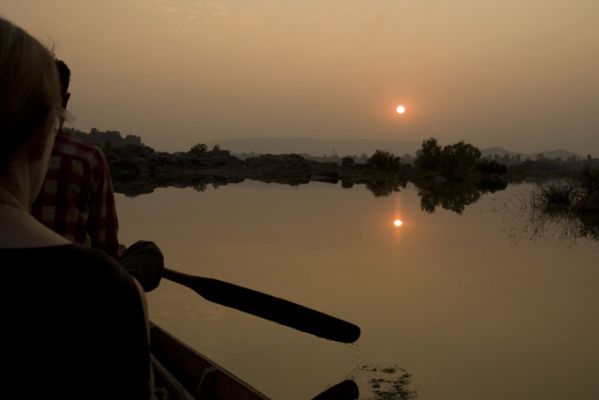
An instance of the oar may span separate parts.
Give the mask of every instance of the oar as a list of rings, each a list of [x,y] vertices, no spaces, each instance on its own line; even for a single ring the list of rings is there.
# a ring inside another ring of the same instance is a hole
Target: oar
[[[163,277],[188,287],[204,298],[215,303],[230,307],[305,332],[324,338],[345,343],[353,343],[360,337],[360,328],[353,324],[312,309],[267,294],[215,279],[189,275],[168,269],[164,270]]]
[[[329,388],[312,399],[313,400],[357,400],[359,397],[359,390],[357,384],[352,380],[346,380]]]

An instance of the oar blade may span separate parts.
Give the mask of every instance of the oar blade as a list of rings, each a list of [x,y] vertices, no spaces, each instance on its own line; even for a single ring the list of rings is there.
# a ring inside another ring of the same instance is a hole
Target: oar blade
[[[359,399],[359,389],[356,383],[352,380],[346,380],[329,388],[312,399],[313,400],[355,400]]]
[[[295,303],[233,284],[210,278],[197,277],[167,270],[163,277],[188,286],[207,300],[251,314],[290,327],[324,338],[345,343],[354,343],[360,336],[360,328],[353,324]]]

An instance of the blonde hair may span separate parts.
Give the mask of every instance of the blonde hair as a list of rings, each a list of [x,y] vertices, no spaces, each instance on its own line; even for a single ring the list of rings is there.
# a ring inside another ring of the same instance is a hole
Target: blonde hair
[[[53,109],[59,110],[61,102],[60,97],[60,86],[53,55],[51,51],[21,28],[0,17],[0,170],[4,167],[19,147],[25,143],[45,120],[49,111]]]

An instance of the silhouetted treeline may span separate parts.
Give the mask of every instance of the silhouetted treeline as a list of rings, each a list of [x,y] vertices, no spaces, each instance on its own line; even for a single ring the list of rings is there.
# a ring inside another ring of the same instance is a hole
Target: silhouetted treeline
[[[141,145],[125,145],[104,150],[112,172],[115,190],[131,194],[151,192],[155,187],[170,186],[188,186],[204,188],[206,183],[229,181],[237,182],[249,179],[297,185],[315,181],[334,183],[341,181],[355,183],[363,183],[376,181],[385,182],[401,179],[405,180],[409,169],[400,163],[400,158],[383,151],[377,151],[363,164],[357,164],[346,160],[340,165],[334,162],[319,162],[306,159],[298,154],[260,155],[242,160],[234,156],[228,151],[215,146],[210,151],[206,145],[200,143],[191,147],[189,151],[172,153],[158,152],[147,146]]]
[[[106,131],[100,131],[95,128],[91,128],[90,132],[85,132],[72,128],[65,128],[62,129],[68,134],[86,143],[94,145],[107,152],[111,150],[114,147],[120,147],[126,145],[143,145],[140,137],[136,135],[132,135],[128,134],[123,137],[121,133],[117,131],[108,130]]]
[[[346,156],[334,161],[316,161],[297,154],[268,154],[249,156],[242,159],[217,146],[210,149],[204,144],[198,143],[185,152],[158,152],[142,143],[138,137],[129,134],[124,139],[120,133],[112,131],[102,132],[93,130],[85,136],[87,140],[103,140],[103,148],[111,168],[115,190],[128,195],[135,195],[152,192],[156,187],[192,187],[201,192],[210,185],[216,187],[230,183],[237,183],[248,179],[293,185],[307,184],[312,181],[340,184],[344,188],[350,188],[357,184],[363,184],[376,197],[387,196],[404,189],[410,181],[417,187],[422,209],[427,212],[433,212],[439,207],[461,214],[466,207],[480,198],[481,194],[506,189],[508,182],[575,173],[560,167],[560,163],[569,163],[574,161],[527,160],[518,165],[509,167],[492,159],[482,157],[480,149],[462,141],[442,147],[435,138],[425,139],[414,160],[407,160],[383,150],[378,150],[365,159],[356,160],[353,156]],[[598,160],[588,159],[586,165],[591,165]],[[579,172],[582,167],[580,161],[575,161]]]
[[[105,145],[104,150],[111,168],[115,190],[131,195],[151,192],[155,187],[174,186],[178,187],[189,186],[201,191],[211,184],[221,185],[230,182],[238,182],[248,179],[296,185],[317,181],[332,183],[342,182],[344,188],[363,183],[376,197],[387,196],[406,187],[408,181],[421,182],[419,186],[438,184],[437,175],[456,177],[474,182],[478,185],[504,183],[496,176],[497,168],[494,163],[480,159],[480,152],[473,146],[460,142],[438,150],[439,158],[431,162],[429,169],[420,168],[404,162],[400,157],[383,150],[377,150],[361,164],[350,156],[343,157],[340,162],[317,162],[296,154],[262,155],[240,159],[217,146],[210,149],[204,144],[199,143],[191,147],[189,151],[172,153],[160,152],[142,144]],[[423,162],[428,153],[424,150],[417,159],[416,165],[429,165]],[[477,175],[466,174],[475,163],[479,168]],[[436,142],[432,139],[423,143],[423,147]]]
[[[507,166],[494,160],[485,159],[481,159],[482,152],[476,147],[462,141],[450,145],[440,146],[435,138],[431,138],[423,141],[421,149],[417,151],[416,157],[413,164],[422,171],[440,175],[447,178],[456,179],[471,179],[475,174],[494,175],[502,175],[508,173]]]

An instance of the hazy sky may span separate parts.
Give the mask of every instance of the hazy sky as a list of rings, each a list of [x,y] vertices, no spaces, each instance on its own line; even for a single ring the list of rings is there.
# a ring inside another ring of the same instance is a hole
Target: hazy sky
[[[161,150],[186,150],[193,144],[222,138],[306,136],[332,138],[370,138],[418,141],[434,135],[444,144],[463,139],[481,147],[500,145],[516,151],[536,151],[560,148],[599,155],[599,0],[301,0],[207,0],[0,0],[0,13],[44,41],[54,43],[56,54],[72,67],[71,111],[75,118],[71,125],[81,129],[112,129],[140,135],[147,144]],[[403,103],[409,111],[401,117],[394,113],[395,105]]]

